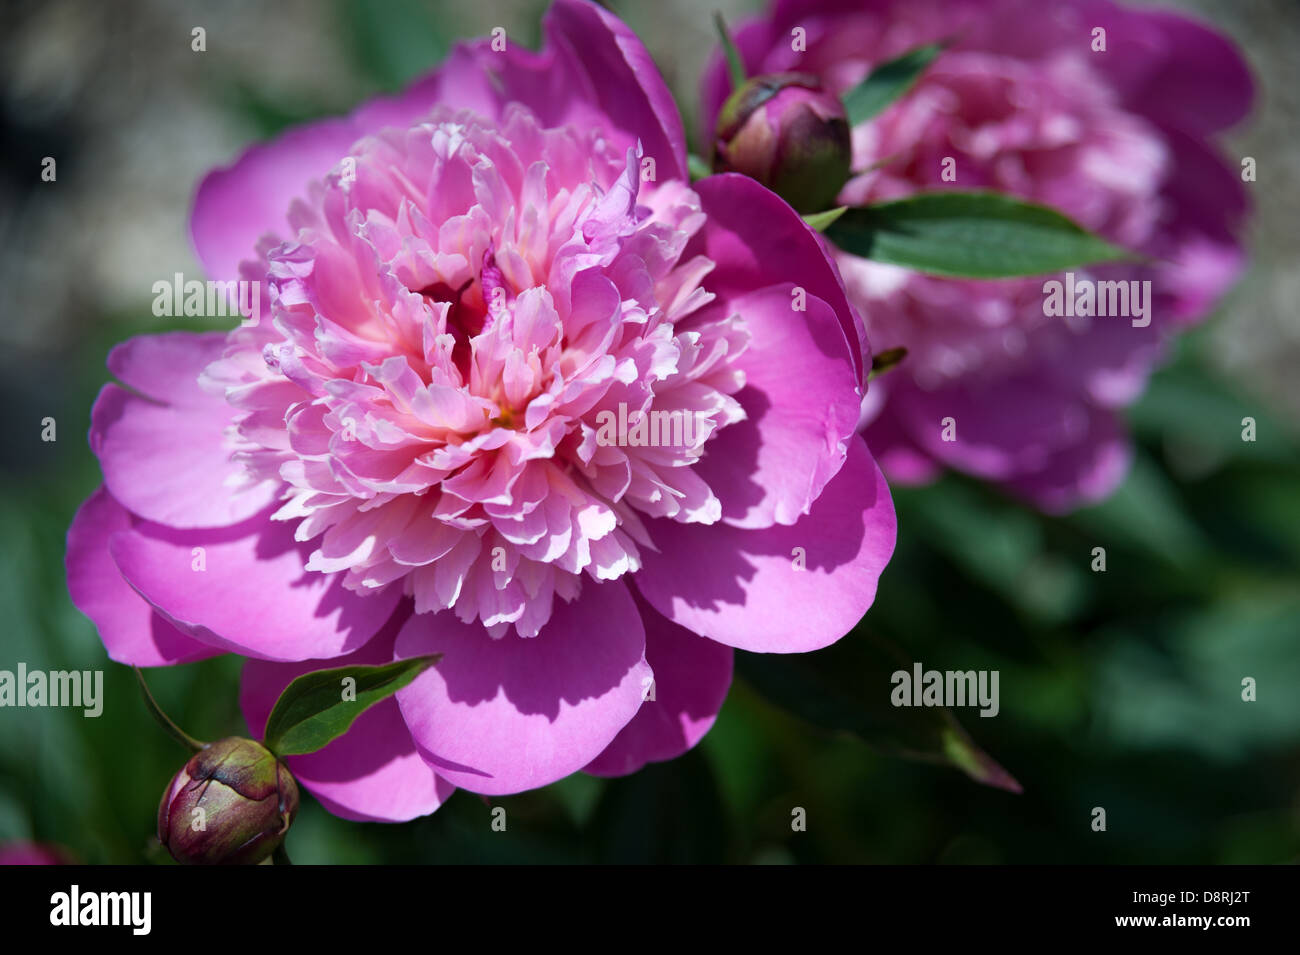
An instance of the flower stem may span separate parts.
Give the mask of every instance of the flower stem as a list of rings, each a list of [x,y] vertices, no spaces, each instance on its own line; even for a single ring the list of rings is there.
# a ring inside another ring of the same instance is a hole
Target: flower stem
[[[139,667],[132,667],[135,674],[148,710],[153,717],[172,737],[192,751],[197,752],[205,748],[207,744],[197,741],[182,730],[161,710],[148,688],[143,673]]]

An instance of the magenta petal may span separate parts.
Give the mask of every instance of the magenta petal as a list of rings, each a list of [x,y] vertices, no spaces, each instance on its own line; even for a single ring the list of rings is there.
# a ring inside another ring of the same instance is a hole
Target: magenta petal
[[[110,536],[110,553],[128,582],[165,618],[186,633],[212,646],[263,659],[286,661],[336,657],[359,648],[371,638],[391,616],[400,598],[400,589],[392,586],[374,595],[359,595],[342,587],[343,574],[328,575],[303,569],[313,545],[294,542],[292,526],[271,521],[266,513],[229,528],[181,531],[145,521]],[[206,570],[196,570],[200,557]]]
[[[101,463],[106,487],[121,504],[142,518],[176,527],[213,527],[234,524],[264,509],[274,498],[278,486],[272,481],[249,487],[234,486],[243,479],[244,468],[233,460],[223,432],[230,425],[233,411],[221,397],[201,390],[197,378],[205,366],[221,356],[224,334],[173,333],[135,338],[112,351],[108,366],[140,394],[109,384],[102,389],[93,408],[89,444]]]
[[[214,655],[221,652],[182,633],[157,614],[124,579],[109,553],[109,537],[115,533],[128,530],[132,522],[130,514],[101,486],[80,507],[68,532],[65,562],[70,595],[75,606],[94,622],[110,658],[123,664],[147,667],[189,662]]]
[[[878,578],[893,552],[897,523],[888,487],[861,439],[854,439],[844,467],[827,486],[809,514],[793,525],[748,531],[723,524],[706,526],[658,520],[647,525],[659,552],[643,549],[644,566],[636,578],[639,591],[660,613],[696,633],[736,648],[760,652],[803,652],[827,646],[846,634],[873,603]]]
[[[208,364],[221,358],[227,341],[227,333],[221,331],[201,333],[179,331],[133,337],[113,347],[106,359],[107,368],[124,385],[141,395],[163,404],[185,407],[206,407],[218,400],[199,386],[198,378]]]
[[[636,606],[624,583],[584,581],[582,594],[570,604],[557,601],[553,616],[537,637],[524,639],[510,634],[494,641],[480,625],[465,625],[449,613],[413,615],[396,639],[397,658],[442,652],[443,659],[397,695],[403,716],[423,757],[446,779],[463,788],[486,795],[502,795],[546,785],[579,770],[597,757],[636,713],[653,674],[645,659],[645,632]]]
[[[287,762],[296,779],[336,816],[361,821],[402,822],[434,812],[451,794],[455,787],[439,777],[418,754],[395,701],[388,698],[361,714],[344,735],[315,753],[288,757]],[[373,665],[391,662],[394,637],[405,615],[399,612],[364,648],[340,658],[284,664],[249,659],[244,666],[241,681],[240,704],[251,732],[261,738],[268,717],[283,689],[296,677],[315,670],[354,665]]]
[[[848,359],[836,311],[820,299],[806,295],[806,311],[793,311],[791,285],[779,285],[727,301],[726,310],[744,315],[752,341],[737,365],[746,374],[746,387],[736,396],[746,411],[747,419],[723,429],[712,442],[696,470],[722,501],[724,519],[737,526],[751,528],[796,522],[842,465],[859,417],[861,400],[852,363]]]
[[[571,101],[573,89],[593,97],[602,121],[615,124],[631,142],[639,140],[646,155],[656,160],[657,179],[687,178],[685,135],[676,103],[645,46],[626,24],[594,3],[571,0],[557,0],[546,16],[546,34],[574,77],[569,86]],[[511,90],[519,99],[528,102],[526,89]]]
[[[659,762],[675,758],[695,746],[711,728],[726,697],[732,678],[734,652],[731,648],[699,636],[668,620],[640,599],[638,605],[646,631],[646,658],[654,673],[652,692],[632,719],[598,757],[584,768],[593,775],[617,776],[635,772],[649,762]]]
[[[861,317],[848,300],[840,274],[821,237],[783,200],[748,177],[733,172],[704,179],[694,185],[708,219],[703,229],[687,248],[684,259],[698,253],[706,255],[717,264],[705,284],[726,306],[732,299],[776,283],[789,282],[831,306],[841,324],[847,358],[852,361],[857,381],[863,381],[868,352],[866,331]]]

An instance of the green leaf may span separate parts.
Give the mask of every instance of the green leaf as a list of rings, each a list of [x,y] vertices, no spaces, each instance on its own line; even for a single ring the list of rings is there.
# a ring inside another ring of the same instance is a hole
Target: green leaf
[[[407,686],[422,672],[441,658],[439,654],[401,660],[379,666],[351,666],[314,671],[294,679],[279,697],[267,721],[264,745],[280,756],[296,755],[314,752],[345,733],[362,712]],[[354,679],[355,699],[344,699],[344,681]]]
[[[911,50],[899,57],[877,67],[860,83],[844,95],[843,102],[851,127],[873,118],[911,89],[928,66],[943,51],[943,44],[931,44]]]
[[[949,710],[938,707],[894,707],[891,702],[892,672],[910,669],[911,663],[885,641],[859,628],[828,648],[809,654],[736,654],[736,667],[741,676],[765,698],[824,730],[850,732],[881,753],[956,767],[978,782],[1017,793],[1022,790],[1014,778],[974,743]]]
[[[1020,277],[1057,272],[1077,266],[1126,258],[1130,254],[1090,233],[1054,209],[993,193],[935,192],[872,206],[849,209],[825,231],[829,239],[843,250],[862,257],[941,276],[986,279]]]
[[[715,12],[714,21],[727,62],[733,92],[746,82],[746,71],[741,57],[723,17],[720,12]]]
[[[825,232],[828,227],[841,217],[848,207],[840,206],[823,212],[813,213],[803,216],[804,220],[810,227],[819,232]]]

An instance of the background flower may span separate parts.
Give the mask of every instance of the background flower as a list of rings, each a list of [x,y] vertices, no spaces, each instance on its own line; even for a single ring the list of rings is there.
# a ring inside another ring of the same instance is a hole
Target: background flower
[[[843,3],[832,0],[789,0],[735,33],[750,72],[809,71],[835,91],[849,90],[874,67],[924,43],[952,41],[909,95],[854,131],[854,168],[861,172],[842,189],[840,202],[859,205],[936,189],[994,190],[1051,205],[1114,242],[1150,257],[1152,267],[1112,266],[1077,271],[1082,279],[1152,281],[1151,323],[1137,328],[1123,317],[1065,319],[1044,314],[1043,278],[988,282],[940,280],[842,254],[840,264],[877,349],[904,346],[909,352],[901,371],[881,380],[864,409],[868,440],[891,476],[902,481],[929,480],[945,465],[999,483],[1052,512],[1109,495],[1126,474],[1130,451],[1117,412],[1136,398],[1173,333],[1204,317],[1244,267],[1239,237],[1247,200],[1238,165],[1219,154],[1215,137],[1246,115],[1254,89],[1246,66],[1229,40],[1178,14],[1123,8],[1102,0],[1044,4],[1005,0]],[[716,115],[729,84],[717,57],[704,80],[705,117]],[[792,49],[794,29],[806,30],[806,51]],[[1105,51],[1093,51],[1093,30],[1105,30]],[[955,438],[942,425],[949,416],[956,421]]]

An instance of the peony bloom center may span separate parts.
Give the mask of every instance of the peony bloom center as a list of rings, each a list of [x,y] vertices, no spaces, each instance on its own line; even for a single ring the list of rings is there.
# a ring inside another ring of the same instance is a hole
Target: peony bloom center
[[[296,521],[296,539],[316,542],[307,570],[345,574],[345,586],[365,594],[400,585],[422,613],[447,609],[501,637],[512,624],[521,636],[535,636],[549,618],[555,594],[569,601],[579,594],[582,574],[608,581],[640,568],[639,546],[653,546],[641,517],[712,523],[722,516],[718,498],[693,469],[714,432],[745,417],[734,395],[746,382],[734,363],[750,340],[740,316],[723,314],[700,284],[714,266],[707,258],[682,255],[704,220],[696,195],[682,183],[642,183],[638,151],[620,155],[595,131],[544,127],[524,107],[511,106],[498,127],[472,114],[439,108],[422,123],[361,139],[337,168],[290,209],[291,241],[265,240],[242,274],[265,282],[267,321],[231,332],[223,358],[206,368],[202,382],[238,409],[229,440],[250,482],[285,485],[276,520]],[[661,428],[653,441],[627,440],[601,425],[613,420],[687,419],[688,427]]]

